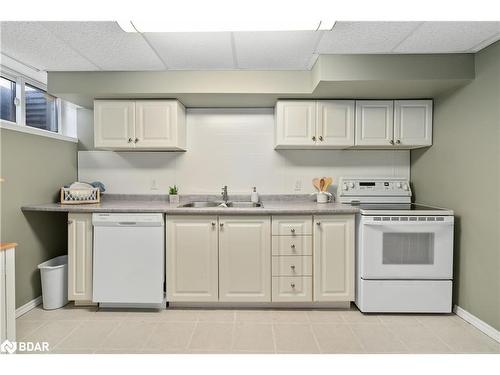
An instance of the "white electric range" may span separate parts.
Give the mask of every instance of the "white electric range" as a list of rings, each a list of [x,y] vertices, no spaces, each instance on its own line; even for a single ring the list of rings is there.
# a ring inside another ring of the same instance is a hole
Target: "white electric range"
[[[345,177],[340,179],[337,195],[339,202],[359,205],[360,211],[356,219],[356,304],[362,312],[391,312],[450,313],[452,308],[453,231],[454,227],[453,211],[440,208],[411,203],[412,192],[409,181],[404,178],[351,178]]]

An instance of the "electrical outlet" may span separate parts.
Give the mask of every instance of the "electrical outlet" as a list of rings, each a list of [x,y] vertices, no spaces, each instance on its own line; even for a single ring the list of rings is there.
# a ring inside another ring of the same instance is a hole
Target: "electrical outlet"
[[[156,179],[152,179],[151,181],[150,188],[152,190],[159,190],[159,187]]]
[[[300,180],[296,180],[294,189],[297,193],[298,192],[302,191],[302,181]]]

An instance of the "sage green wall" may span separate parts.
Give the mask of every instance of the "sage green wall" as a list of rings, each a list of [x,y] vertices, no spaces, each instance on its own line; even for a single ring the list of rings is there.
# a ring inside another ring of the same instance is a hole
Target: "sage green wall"
[[[452,208],[456,214],[455,239],[455,262],[454,303],[496,328],[500,330],[500,245],[499,241],[500,225],[499,217],[500,205],[500,154],[500,42],[497,43],[476,54],[475,59],[476,79],[469,84],[452,92],[436,97],[434,103],[434,123],[433,146],[427,149],[413,150],[411,154],[411,174],[417,201]]]
[[[1,240],[15,242],[19,245],[16,251],[16,306],[18,307],[41,295],[40,277],[37,265],[44,261],[67,252],[67,216],[61,213],[29,212],[23,213],[19,208],[26,204],[56,202],[59,187],[77,179],[77,143],[68,142],[4,129],[0,129],[1,153],[1,174],[5,181],[1,185]]]

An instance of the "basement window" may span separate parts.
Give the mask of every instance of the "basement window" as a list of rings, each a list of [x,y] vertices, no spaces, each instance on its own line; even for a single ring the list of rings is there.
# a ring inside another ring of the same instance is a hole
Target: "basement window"
[[[11,122],[16,123],[16,107],[15,103],[16,95],[16,82],[0,76],[0,119]]]
[[[26,125],[32,127],[57,133],[58,131],[58,119],[57,98],[40,89],[26,83],[25,88],[26,112]]]

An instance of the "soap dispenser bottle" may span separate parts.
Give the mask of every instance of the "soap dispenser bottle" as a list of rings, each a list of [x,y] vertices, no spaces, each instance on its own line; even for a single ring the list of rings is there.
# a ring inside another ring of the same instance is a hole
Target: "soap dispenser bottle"
[[[259,201],[259,196],[256,190],[256,187],[253,187],[253,191],[251,193],[251,202],[256,203],[260,202]]]

